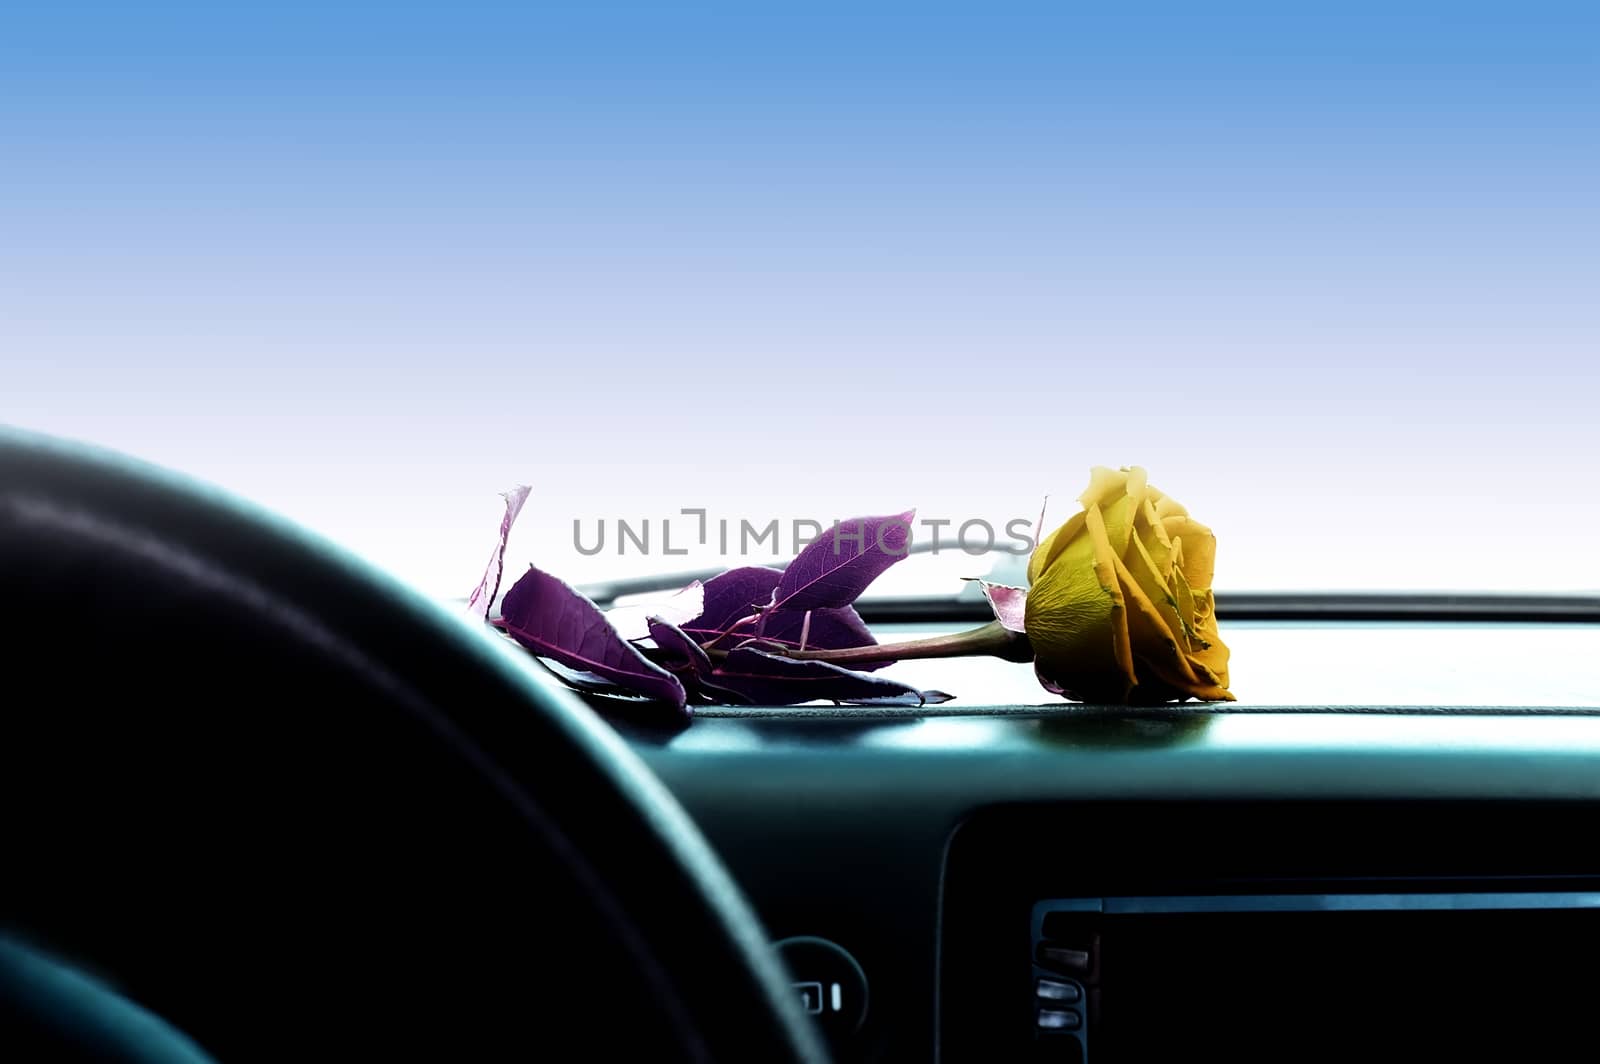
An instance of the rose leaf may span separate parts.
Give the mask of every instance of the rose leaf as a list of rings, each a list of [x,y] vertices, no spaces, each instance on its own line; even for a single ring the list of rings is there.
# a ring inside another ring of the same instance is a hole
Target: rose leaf
[[[987,601],[1001,625],[1008,630],[1019,633],[1025,633],[1025,606],[1028,589],[995,583],[980,579],[977,580]]]

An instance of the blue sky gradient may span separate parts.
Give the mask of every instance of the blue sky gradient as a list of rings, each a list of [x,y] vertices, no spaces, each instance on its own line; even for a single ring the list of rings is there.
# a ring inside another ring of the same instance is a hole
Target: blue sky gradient
[[[497,520],[495,492],[520,480],[536,487],[512,553],[578,579],[683,564],[683,559],[578,556],[571,521],[671,515],[685,505],[758,520],[901,510],[1002,520],[1033,514],[1046,491],[1062,517],[1093,464],[1140,464],[1220,534],[1222,587],[1600,587],[1600,555],[1582,548],[1600,522],[1593,462],[1600,309],[1600,7],[1577,3],[1247,4],[617,4],[46,4],[0,13],[0,420],[96,440],[208,477],[304,520],[441,595],[470,589]]]

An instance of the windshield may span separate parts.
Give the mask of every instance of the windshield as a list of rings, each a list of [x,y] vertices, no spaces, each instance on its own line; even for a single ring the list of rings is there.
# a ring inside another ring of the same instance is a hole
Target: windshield
[[[212,480],[323,531],[435,596],[462,597],[476,582],[508,487],[533,486],[507,555],[513,569],[533,560],[575,582],[790,558],[810,524],[918,508],[914,539],[998,550],[1073,512],[1090,465],[1137,465],[1217,532],[1219,589],[1588,589],[1600,587],[1600,554],[1581,548],[1600,521],[1595,483],[1600,187],[1595,13],[1581,4],[1152,5],[974,4],[209,5],[17,6],[0,32],[0,419],[111,445]],[[955,581],[966,562],[916,558],[901,569]]]

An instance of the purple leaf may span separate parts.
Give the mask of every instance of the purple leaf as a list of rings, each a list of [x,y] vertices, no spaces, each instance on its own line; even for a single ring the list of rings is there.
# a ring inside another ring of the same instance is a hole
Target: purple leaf
[[[915,510],[898,515],[858,518],[838,523],[805,548],[785,570],[772,594],[770,605],[771,610],[803,610],[847,606],[880,574],[909,553],[911,524]]]
[[[767,616],[761,638],[779,641],[803,649],[839,649],[861,646],[876,645],[876,641],[860,616],[852,606],[796,612],[787,611]]]
[[[728,570],[708,580],[704,586],[704,608],[692,625],[687,627],[692,635],[704,642],[719,633],[727,631],[768,603],[782,575],[780,571],[763,567],[747,566]]]
[[[886,697],[857,699],[850,700],[850,704],[866,706],[875,705],[937,705],[953,700],[955,696],[939,690],[919,691],[908,689],[904,694]]]
[[[797,649],[840,649],[852,647],[876,645],[877,641],[853,607],[846,606],[841,608],[771,614],[767,618],[761,639]],[[725,648],[754,635],[756,628],[754,623],[742,626],[732,625],[722,629],[703,628],[703,618],[682,626],[683,632],[701,644],[721,643]],[[857,667],[866,670],[881,668],[893,662],[885,661]]]
[[[731,651],[710,677],[708,686],[732,693],[758,705],[789,705],[820,699],[844,702],[890,698],[913,698],[920,704],[922,695],[906,685],[820,661],[790,659],[750,647],[740,647]]]
[[[764,567],[733,568],[707,581],[704,587],[704,608],[699,617],[679,626],[685,634],[701,644],[719,644],[725,647],[757,634],[756,615],[769,603],[783,573]],[[800,649],[803,635],[805,648],[830,649],[875,645],[876,641],[855,609],[849,606],[767,615],[761,638]],[[892,663],[883,662],[861,667],[875,670]]]
[[[500,611],[506,632],[527,649],[574,669],[594,674],[649,697],[669,702],[681,710],[687,705],[685,691],[675,676],[646,659],[635,647],[623,640],[595,604],[554,576],[532,567],[505,595]]]
[[[1025,633],[1025,605],[1028,589],[993,583],[978,578],[981,588],[998,621],[1007,630],[1019,633]]]
[[[635,697],[640,697],[628,689],[621,687],[604,677],[594,673],[570,668],[558,661],[544,657],[535,657],[538,663],[567,684],[581,691],[590,691],[612,695],[625,695]]]
[[[652,617],[658,617],[674,625],[680,625],[699,617],[703,610],[704,592],[702,583],[695,581],[666,599],[612,608],[604,614],[622,637],[627,640],[643,639],[650,635],[648,620]]]
[[[697,684],[700,679],[711,675],[714,667],[710,658],[700,645],[673,624],[660,618],[650,617],[647,621],[649,637],[654,641],[659,652],[658,659],[660,664],[689,684]]]
[[[505,504],[505,513],[501,523],[497,545],[491,555],[483,577],[468,599],[467,611],[480,619],[486,619],[494,598],[498,591],[502,576],[504,555],[510,531],[531,491],[528,485],[518,485],[508,492],[502,494]]]
[[[877,645],[875,639],[860,616],[852,606],[796,612],[786,611],[767,615],[762,638],[800,649],[838,649]],[[857,671],[872,671],[894,663],[886,660],[853,666]]]

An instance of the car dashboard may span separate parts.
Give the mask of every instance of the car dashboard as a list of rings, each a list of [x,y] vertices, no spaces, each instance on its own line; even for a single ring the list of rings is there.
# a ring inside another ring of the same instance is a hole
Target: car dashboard
[[[1400,1060],[1449,1054],[1462,1059],[1562,1059],[1600,985],[1588,960],[1600,947],[1600,867],[1588,845],[1600,800],[1600,712],[1578,704],[1510,704],[1504,680],[1531,662],[1514,655],[1482,661],[1484,702],[1415,699],[1426,677],[1411,677],[1405,702],[1191,705],[1148,709],[1016,703],[909,707],[708,707],[682,731],[624,724],[624,734],[697,820],[750,897],[774,940],[822,941],[850,961],[785,945],[797,992],[824,1027],[841,1062],[1121,1061],[1178,1058]],[[1555,642],[1592,643],[1591,626],[1551,626]],[[1544,682],[1576,687],[1572,659],[1539,673]],[[969,681],[997,675],[1004,662],[971,663]],[[1393,642],[1393,631],[1373,624],[1368,639]]]

